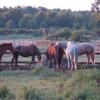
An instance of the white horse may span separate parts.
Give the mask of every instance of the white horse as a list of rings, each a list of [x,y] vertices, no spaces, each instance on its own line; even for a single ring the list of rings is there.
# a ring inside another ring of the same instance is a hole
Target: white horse
[[[95,56],[94,45],[90,43],[77,43],[69,41],[68,43],[67,41],[67,47],[65,52],[68,60],[68,69],[72,68],[70,69],[73,70],[75,69],[76,71],[77,67],[78,59],[79,55],[81,55],[85,54],[87,56],[88,60],[87,64],[88,63],[89,65],[90,59],[91,57],[92,63],[94,66],[95,64]]]

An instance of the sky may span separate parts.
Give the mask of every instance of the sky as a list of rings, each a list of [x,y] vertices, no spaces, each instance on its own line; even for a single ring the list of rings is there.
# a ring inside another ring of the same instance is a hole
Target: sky
[[[39,7],[40,6],[45,7],[49,9],[57,8],[64,9],[71,9],[73,11],[77,11],[81,10],[82,11],[87,10],[91,10],[91,4],[96,0],[0,0],[0,8],[5,7],[3,6],[8,7],[10,7],[23,6],[21,7],[26,6]]]

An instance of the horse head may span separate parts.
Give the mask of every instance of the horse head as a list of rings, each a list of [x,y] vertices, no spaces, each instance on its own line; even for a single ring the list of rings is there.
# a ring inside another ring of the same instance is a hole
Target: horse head
[[[41,59],[41,54],[40,52],[37,56],[40,63]]]
[[[37,57],[39,62],[41,61],[41,54],[39,50],[36,46],[34,46]]]
[[[67,46],[69,46],[73,44],[73,42],[72,41],[68,41],[67,44]]]
[[[14,49],[12,43],[4,43],[5,49],[10,50],[12,52],[14,52]]]

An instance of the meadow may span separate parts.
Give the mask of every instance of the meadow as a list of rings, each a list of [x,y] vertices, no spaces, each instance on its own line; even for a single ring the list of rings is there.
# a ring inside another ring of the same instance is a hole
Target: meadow
[[[0,73],[0,100],[100,100],[100,65],[98,65],[98,69],[96,68],[87,68],[85,67],[89,67],[84,64],[80,65],[80,69],[76,71],[71,72],[71,71],[62,72],[58,72],[53,69],[50,69],[45,66],[42,63],[41,65],[37,64],[36,63],[35,68],[33,64],[31,67],[33,68],[30,70],[20,70],[18,69],[10,71],[11,70],[1,70]],[[11,61],[12,55],[10,54],[5,54],[2,59],[2,61]],[[31,61],[31,57],[25,58],[20,56],[18,61],[25,61],[29,62]],[[88,59],[84,56],[80,56],[79,61],[85,61]],[[99,62],[100,62],[100,55],[96,55],[96,61]],[[44,61],[44,55],[42,58],[42,61]]]
[[[58,72],[51,69],[49,69],[45,67],[39,67],[29,71],[24,70],[22,71],[18,70],[14,71],[6,71],[0,72],[0,100],[100,100],[100,70],[96,69],[97,68],[92,69],[88,69],[73,71],[74,72],[66,71],[65,73],[63,72]]]

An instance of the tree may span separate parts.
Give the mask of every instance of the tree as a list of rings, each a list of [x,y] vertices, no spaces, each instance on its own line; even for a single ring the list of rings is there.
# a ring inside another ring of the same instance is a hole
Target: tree
[[[16,28],[16,25],[13,20],[9,20],[6,24],[6,26],[4,27],[9,28]]]
[[[93,4],[92,5],[92,11],[95,11],[100,13],[100,0],[95,0]]]
[[[92,5],[92,11],[96,12],[95,15],[96,17],[97,27],[100,27],[100,0],[95,0],[93,4]]]

